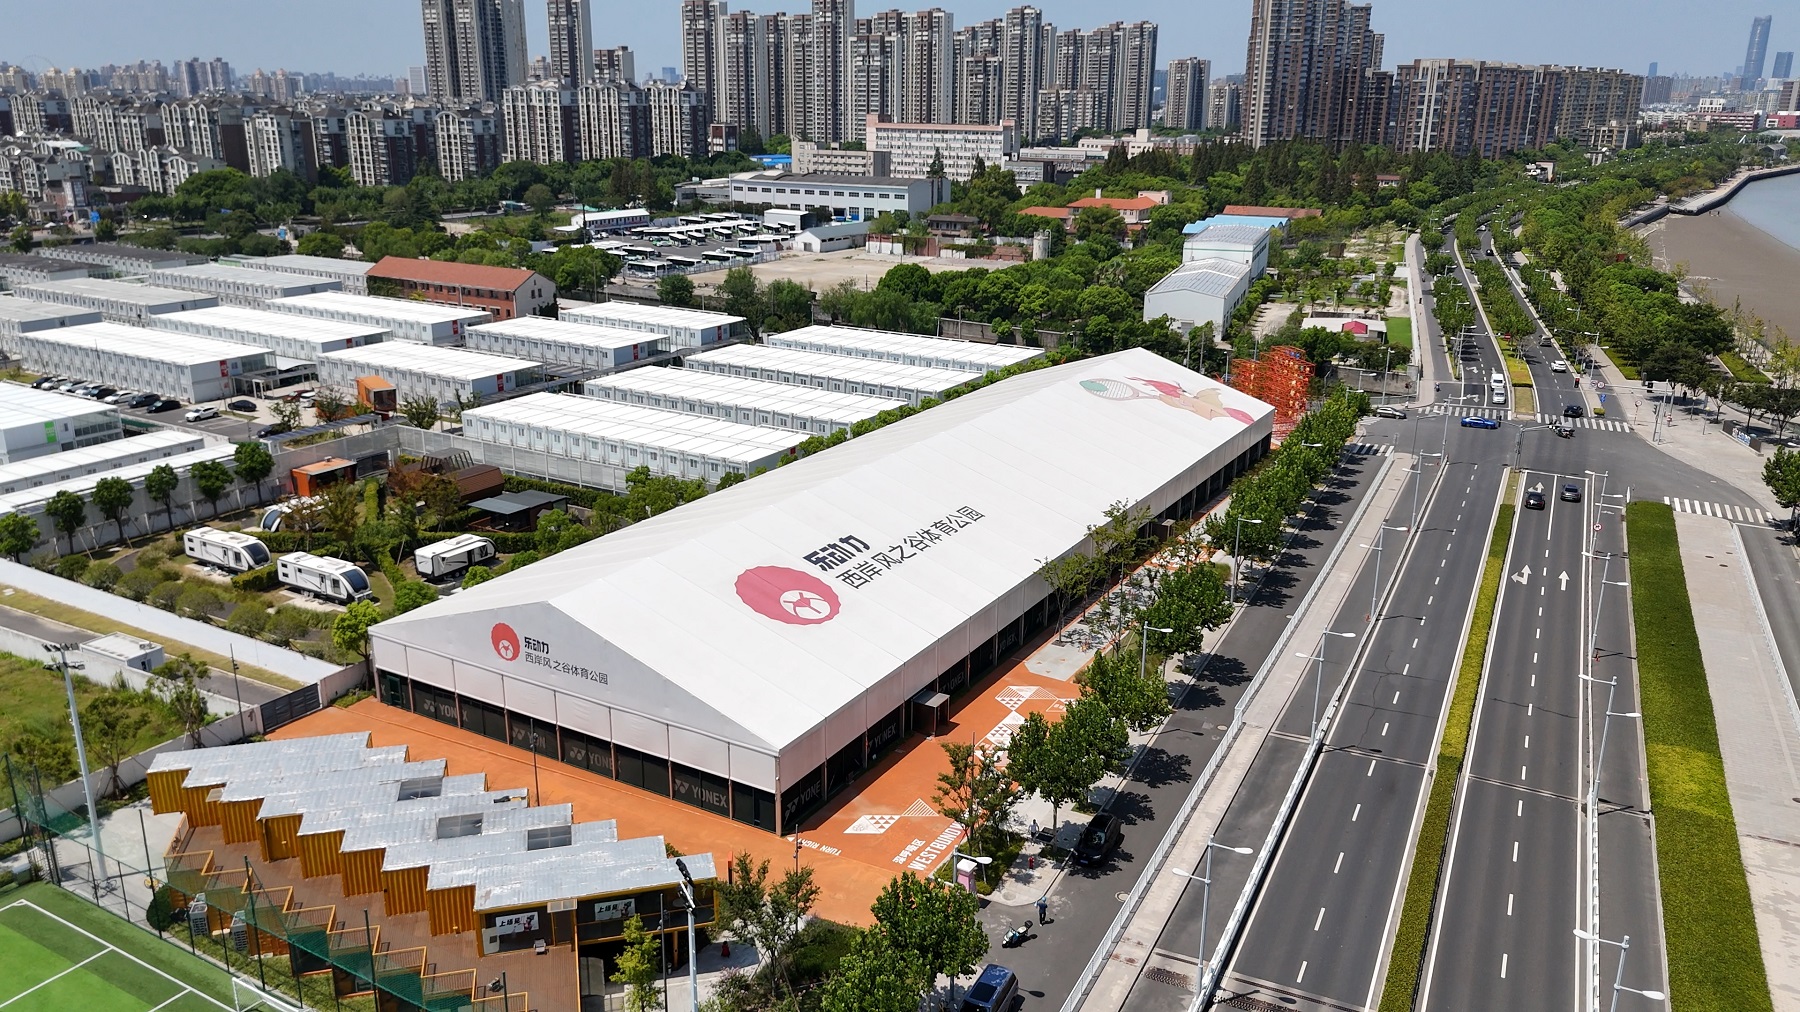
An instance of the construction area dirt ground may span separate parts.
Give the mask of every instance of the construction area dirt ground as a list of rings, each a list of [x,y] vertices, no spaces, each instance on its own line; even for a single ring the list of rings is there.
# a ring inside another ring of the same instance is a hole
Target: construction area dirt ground
[[[278,739],[368,731],[373,746],[406,745],[412,760],[445,758],[451,775],[485,772],[492,788],[531,787],[533,804],[571,804],[577,821],[616,819],[620,838],[660,835],[682,853],[711,852],[721,867],[742,852],[778,871],[797,862],[812,868],[821,890],[815,913],[850,925],[871,923],[870,904],[893,876],[908,871],[923,875],[938,869],[962,838],[962,829],[937,811],[938,775],[949,770],[943,741],[1006,744],[1013,729],[1031,712],[1044,712],[1054,720],[1078,693],[1065,674],[1035,674],[1032,659],[1053,642],[1047,634],[1029,643],[954,702],[933,738],[916,733],[862,774],[857,783],[805,821],[797,837],[783,837],[655,795],[461,729],[366,698],[349,707],[327,707],[269,735]]]
[[[788,253],[775,260],[748,266],[763,284],[776,280],[791,280],[820,293],[846,280],[851,280],[864,290],[872,289],[889,269],[903,263],[917,264],[933,272],[963,270],[975,267],[999,268],[1012,265],[1011,261],[997,261],[886,256],[867,253],[861,248],[823,253]],[[693,276],[697,289],[709,292],[724,280],[725,272],[711,272]]]

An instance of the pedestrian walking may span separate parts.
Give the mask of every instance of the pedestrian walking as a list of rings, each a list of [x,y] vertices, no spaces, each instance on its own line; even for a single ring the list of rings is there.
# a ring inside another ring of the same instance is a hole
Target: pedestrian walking
[[[1030,835],[1030,839],[1035,840],[1039,837],[1040,827],[1038,822],[1035,818],[1031,820],[1029,828]]]
[[[1043,894],[1037,899],[1036,904],[1038,919],[1040,925],[1047,924],[1048,920],[1047,914],[1048,910],[1047,898],[1047,894]]]

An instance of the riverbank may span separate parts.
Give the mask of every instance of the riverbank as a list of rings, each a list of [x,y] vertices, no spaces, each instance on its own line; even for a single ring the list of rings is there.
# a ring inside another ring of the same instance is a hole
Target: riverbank
[[[1761,169],[1741,171],[1726,183],[1711,191],[1693,196],[1668,206],[1670,210],[1680,215],[1700,215],[1720,207],[1728,202],[1750,183],[1800,172],[1800,165],[1789,165]]]
[[[1795,298],[1792,287],[1800,274],[1800,252],[1730,212],[1695,216],[1671,215],[1636,231],[1650,243],[1657,268],[1664,269],[1686,264],[1689,286],[1725,310],[1737,305],[1766,321],[1771,338],[1777,325],[1791,338],[1800,341],[1800,299]]]

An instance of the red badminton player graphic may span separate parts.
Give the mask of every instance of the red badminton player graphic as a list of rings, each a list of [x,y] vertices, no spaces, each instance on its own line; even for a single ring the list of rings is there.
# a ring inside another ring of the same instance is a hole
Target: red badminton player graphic
[[[1082,388],[1103,399],[1114,400],[1156,399],[1167,405],[1192,412],[1204,418],[1230,418],[1244,424],[1250,424],[1254,419],[1250,414],[1240,409],[1225,405],[1218,389],[1207,389],[1189,393],[1173,382],[1134,377],[1127,380],[1105,379],[1090,379],[1081,381]]]

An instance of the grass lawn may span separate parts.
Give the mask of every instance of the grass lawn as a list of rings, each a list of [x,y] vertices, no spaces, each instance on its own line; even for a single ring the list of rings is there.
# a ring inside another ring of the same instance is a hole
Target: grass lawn
[[[1734,351],[1720,352],[1718,359],[1730,372],[1736,381],[1751,383],[1770,383],[1769,377]]]
[[[224,972],[201,959],[54,886],[40,883],[0,893],[0,1002],[21,1009],[73,1009],[82,1012],[141,1012],[154,1008],[169,1012],[231,1008],[231,986]]]
[[[1656,840],[1672,1007],[1685,1010],[1748,1012],[1773,1008],[1721,757],[1713,707],[1695,627],[1671,507],[1653,502],[1630,503],[1626,515],[1632,566],[1630,585],[1650,792],[1656,819]]]
[[[63,679],[58,672],[45,669],[42,658],[22,658],[0,652],[0,698],[6,701],[0,709],[0,751],[10,752],[14,741],[28,727],[39,725],[69,736],[67,700]],[[123,754],[130,755],[180,735],[182,728],[158,705],[134,702],[134,707],[150,719],[146,727],[129,740]],[[78,704],[84,705],[107,692],[107,687],[78,677],[74,682]]]
[[[15,588],[3,588],[9,592],[0,597],[0,605],[17,609],[97,633],[121,633],[140,639],[161,643],[170,655],[186,652],[213,667],[227,671],[231,670],[231,659],[184,643],[171,641],[109,618]],[[242,675],[271,685],[292,690],[303,686],[300,682],[251,665],[239,662],[239,670]]]
[[[1411,322],[1409,317],[1388,317],[1386,321],[1387,325],[1387,338],[1389,345],[1406,348],[1410,350],[1412,346],[1412,339]]]
[[[1413,1007],[1420,976],[1454,808],[1455,789],[1465,757],[1505,561],[1506,550],[1514,520],[1515,505],[1507,503],[1499,507],[1464,652],[1458,672],[1425,813],[1416,847],[1389,969],[1379,1009],[1383,1012],[1409,1012]],[[1514,486],[1509,482],[1508,499]]]

